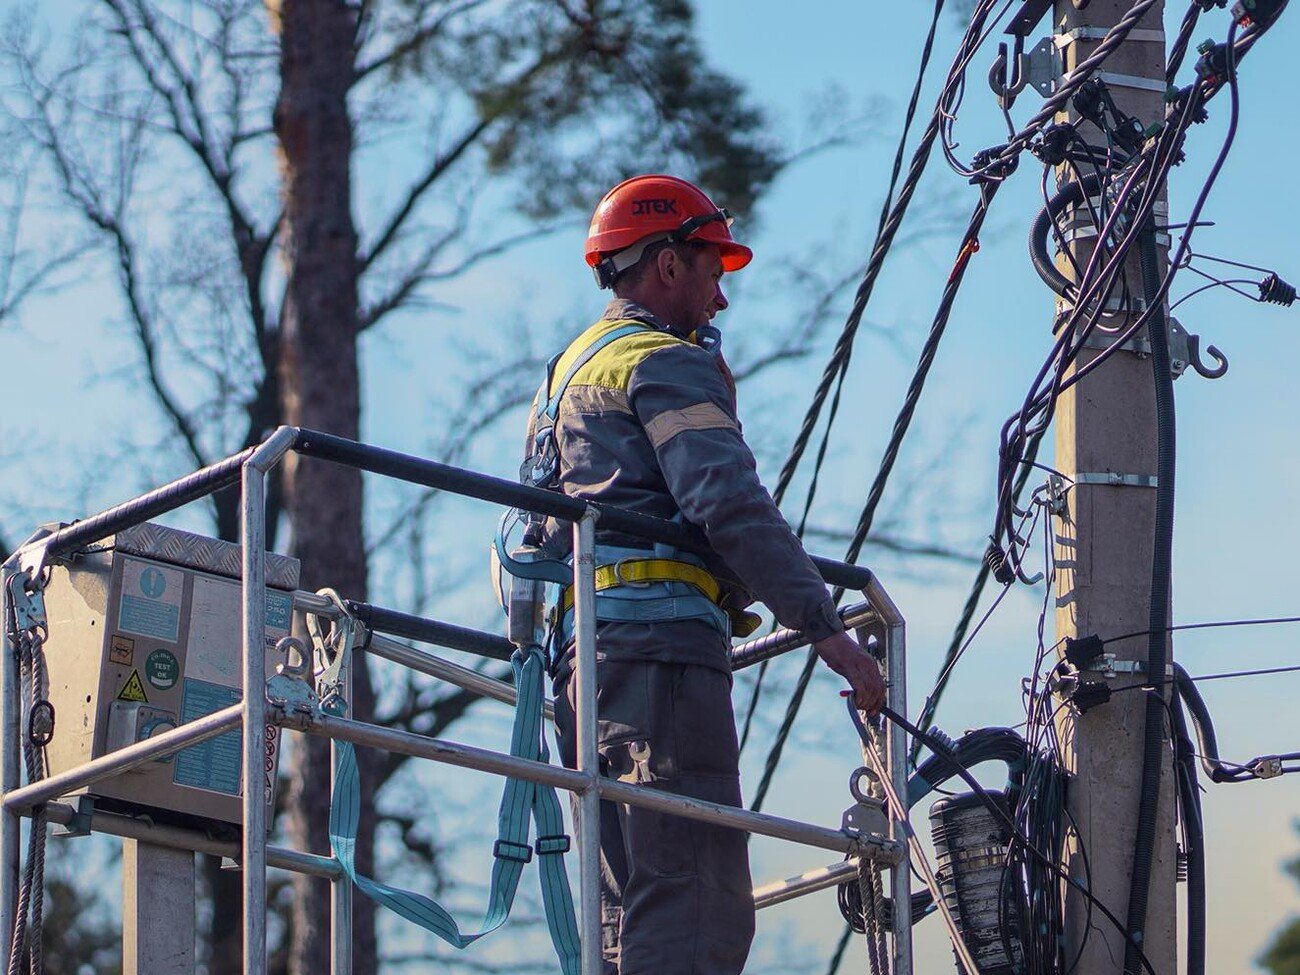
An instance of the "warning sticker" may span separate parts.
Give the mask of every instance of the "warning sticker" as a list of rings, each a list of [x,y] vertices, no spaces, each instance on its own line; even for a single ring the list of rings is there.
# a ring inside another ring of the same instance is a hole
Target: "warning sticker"
[[[111,639],[109,651],[109,660],[114,663],[129,666],[133,663],[134,639],[115,634]]]
[[[147,703],[148,699],[138,671],[133,670],[130,677],[117,696],[117,700],[132,702]]]
[[[178,639],[184,576],[179,570],[126,558],[123,566],[121,599],[118,628],[131,633],[175,643]]]

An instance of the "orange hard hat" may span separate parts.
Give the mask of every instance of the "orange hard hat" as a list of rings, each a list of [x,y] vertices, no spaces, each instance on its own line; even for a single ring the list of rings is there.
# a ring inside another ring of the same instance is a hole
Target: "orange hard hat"
[[[659,240],[708,242],[718,246],[724,271],[737,271],[752,260],[752,250],[733,239],[730,231],[731,215],[726,209],[716,206],[703,191],[688,181],[668,175],[651,174],[633,177],[617,185],[604,196],[592,217],[584,255],[602,288],[611,286],[615,277],[639,260],[646,246]]]

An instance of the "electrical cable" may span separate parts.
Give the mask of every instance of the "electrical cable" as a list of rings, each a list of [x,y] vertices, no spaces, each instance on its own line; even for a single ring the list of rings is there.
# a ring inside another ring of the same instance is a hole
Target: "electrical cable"
[[[1172,86],[1178,71],[1181,66],[1197,24],[1202,9],[1201,0],[1192,0],[1181,23],[1177,34],[1169,52],[1165,77],[1167,86]]]
[[[1005,532],[1007,479],[1031,416],[1043,427],[1051,418],[1056,397],[1097,368],[1148,323],[1157,308],[1150,305],[1097,356],[1068,376],[1065,375],[1100,315],[1106,296],[1122,269],[1122,261],[1136,236],[1135,230],[1149,221],[1158,186],[1162,186],[1169,170],[1179,157],[1177,148],[1189,124],[1197,119],[1202,103],[1218,89],[1214,83],[1199,83],[1181,92],[1171,112],[1177,124],[1164,126],[1157,140],[1149,144],[1143,155],[1128,164],[1129,176],[1113,204],[1115,215],[1123,209],[1145,167],[1151,170],[1146,179],[1146,189],[1130,221],[1131,228],[1113,250],[1111,260],[1094,276],[1098,253],[1093,253],[1079,287],[1079,297],[1044,368],[1057,359],[1057,367],[1051,390],[1039,392],[1045,371],[1034,382],[1024,407],[1004,425],[999,478],[999,512],[994,531],[994,542]],[[1197,200],[1177,257],[1163,281],[1159,299],[1161,303],[1189,246],[1191,231],[1200,224],[1199,216],[1235,134],[1237,109],[1234,99],[1233,118],[1223,148]],[[1076,337],[1077,319],[1094,300],[1097,304],[1082,332]],[[1108,239],[1112,232],[1113,219],[1097,232],[1100,239]],[[1082,280],[1093,278],[1091,285],[1083,287]]]
[[[1009,835],[1037,860],[1048,868],[1057,879],[1082,893],[1116,928],[1128,943],[1132,944],[1132,937],[1124,927],[1123,922],[1081,883],[1030,842],[1017,825],[951,752],[946,745],[931,733],[923,732],[898,713],[884,706],[880,712],[883,717],[914,738],[920,738],[935,756],[950,762],[955,772],[980,800]],[[850,698],[845,699],[852,720],[865,747],[871,748],[870,733]],[[1155,970],[1142,952],[1140,946],[1134,945],[1142,965],[1150,975],[1156,975]]]
[[[856,562],[909,427],[971,257],[978,248],[978,236],[999,183],[982,185],[980,201],[973,212],[917,366],[896,419],[879,469],[874,479],[845,559],[848,563]],[[759,811],[770,787],[790,732],[812,677],[817,659],[815,649],[809,649],[780,726],[769,750],[751,808]],[[837,586],[833,595],[837,604],[845,591]]]
[[[978,247],[978,233],[1000,180],[991,176],[981,186],[981,201],[973,216],[953,271],[948,280],[940,306],[903,408],[900,412],[885,456],[859,520],[846,560],[855,561],[864,542],[920,393],[970,257]],[[1153,4],[1154,0],[1139,0],[1102,41],[1097,50],[1077,68],[1048,102],[1063,104],[1119,44]],[[761,808],[790,732],[815,668],[815,651],[810,651],[797,681],[775,740],[769,751],[752,808]],[[1045,108],[1036,115],[1038,127],[1051,118],[1056,109]],[[989,5],[981,5],[972,21],[972,28],[980,29],[979,16],[988,12]],[[943,98],[955,89],[951,73]],[[794,471],[788,461],[781,478],[788,484],[787,470]],[[829,385],[825,373],[818,394]],[[806,418],[805,429],[810,435],[811,427]],[[1004,157],[1014,160],[1014,154],[1003,153]],[[963,64],[959,55],[959,64],[963,70],[970,57]],[[837,602],[843,591],[836,590]],[[966,40],[973,31],[968,28]]]
[[[967,633],[983,595],[983,591],[991,572],[991,566],[986,562],[982,561],[952,636],[937,678],[923,705],[918,721],[919,728],[928,731],[932,724],[941,698],[958,658],[964,653],[970,642],[967,638]],[[1013,500],[1018,500],[1034,468],[1038,450],[1042,437],[1040,433],[1030,444],[1024,464],[1013,492]],[[908,761],[915,766],[921,746],[919,739],[914,739]],[[983,626],[987,616],[978,625]],[[1003,589],[1009,588],[1009,582]]]
[[[1290,616],[1288,617],[1253,618],[1170,625],[1161,629],[1160,633],[1214,628],[1285,624],[1290,623],[1300,623],[1300,616]],[[1101,640],[1102,646],[1123,640],[1148,635],[1149,631],[1143,630],[1119,635]]]
[[[937,115],[933,116],[914,152],[906,181],[901,191],[895,196],[906,147],[918,105],[946,0],[935,0],[934,10],[922,51],[917,75],[908,104],[878,225],[876,239],[850,314],[820,381],[790,453],[779,475],[773,497],[778,506],[782,503],[814,430],[831,383],[838,373],[834,398],[797,532],[802,537],[816,491],[819,473],[828,447],[830,430],[838,411],[841,391],[855,337],[878,276],[929,159],[938,130]],[[770,660],[763,660],[757,674],[740,735],[740,751],[747,745]]]
[[[1181,695],[1175,693],[1172,709],[1180,818],[1183,834],[1183,854],[1187,866],[1186,975],[1204,975],[1206,958],[1206,875],[1204,829],[1200,794],[1196,778],[1195,766]]]
[[[781,470],[773,495],[778,504],[782,501],[810,440],[831,385],[847,362],[864,311],[873,293],[875,284],[927,164],[938,130],[938,111],[933,115],[913,154],[907,175],[897,196],[893,198],[893,191],[901,165],[903,148],[914,116],[945,0],[936,0],[934,15],[922,54],[921,68],[910,100],[903,133],[895,158],[890,184],[875,242],[848,318],[820,380],[804,419],[801,429]]]
[[[1152,351],[1151,360],[1154,377],[1157,436],[1157,482],[1154,536],[1149,601],[1150,630],[1146,658],[1150,673],[1163,674],[1168,653],[1166,635],[1157,630],[1167,618],[1171,596],[1176,464],[1176,418],[1167,324],[1159,295],[1160,281],[1155,224],[1151,223],[1141,242],[1140,251],[1143,284],[1148,305],[1160,308],[1148,333]],[[1158,691],[1146,697],[1143,758],[1128,910],[1128,929],[1135,937],[1125,949],[1125,975],[1136,975],[1137,963],[1134,948],[1144,937],[1154,853],[1164,745],[1164,698]]]

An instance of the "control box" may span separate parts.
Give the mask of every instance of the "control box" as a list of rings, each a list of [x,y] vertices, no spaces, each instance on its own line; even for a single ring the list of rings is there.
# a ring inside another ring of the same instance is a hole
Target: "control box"
[[[48,698],[55,710],[54,734],[46,752],[50,774],[56,774],[227,707],[242,699],[242,639],[241,550],[239,545],[147,523],[122,532],[53,567],[44,595],[49,631],[45,652],[49,678]],[[98,809],[151,814],[155,819],[188,825],[237,824],[241,821],[242,731],[236,730],[80,789],[93,798]],[[289,634],[300,566],[297,560],[268,552],[265,643],[267,676],[275,673],[277,641]],[[280,739],[278,727],[265,727],[264,781],[268,806],[273,803]]]

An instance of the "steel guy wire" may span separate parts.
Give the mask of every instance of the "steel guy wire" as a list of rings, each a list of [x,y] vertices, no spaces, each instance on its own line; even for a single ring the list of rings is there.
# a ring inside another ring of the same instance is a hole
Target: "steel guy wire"
[[[979,232],[999,184],[994,183],[981,186],[980,201],[973,213],[934,320],[902,406],[896,418],[889,442],[863,509],[845,560],[853,564],[860,552],[907,432],[948,321],[950,313],[971,257],[977,248]],[[780,727],[768,753],[752,806],[756,810],[760,809],[770,786],[790,732],[813,674],[817,657],[815,649],[810,648],[790,699]],[[833,594],[837,604],[845,591],[837,586]]]
[[[797,533],[802,537],[817,488],[818,478],[828,447],[830,431],[836,417],[843,383],[855,336],[881,270],[927,164],[938,129],[936,117],[932,117],[916,149],[904,184],[895,197],[906,147],[932,54],[938,27],[946,0],[935,0],[933,15],[922,51],[917,76],[908,105],[880,217],[876,240],[849,316],[823,374],[790,453],[779,475],[773,497],[778,506],[782,503],[814,430],[831,383],[837,383],[824,438],[820,445]],[[770,660],[760,664],[747,709],[740,740],[742,751],[748,741]]]

